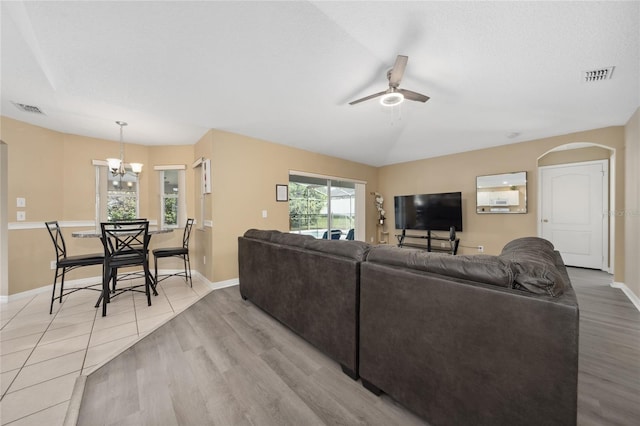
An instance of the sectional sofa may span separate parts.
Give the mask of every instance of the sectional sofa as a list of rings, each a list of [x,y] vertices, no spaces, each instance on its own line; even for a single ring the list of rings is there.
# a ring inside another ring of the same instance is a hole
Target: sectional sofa
[[[360,265],[369,249],[369,244],[357,241],[331,240],[317,239],[313,237],[272,231],[250,230],[238,239],[240,293],[243,298],[247,299],[274,317],[338,362],[346,374],[357,379],[358,361],[358,336]]]
[[[243,298],[250,300],[341,364],[343,370],[353,378],[360,377],[364,386],[376,394],[384,392],[434,425],[570,425],[576,423],[577,405],[578,334],[579,308],[562,259],[549,242],[538,238],[521,238],[507,244],[500,255],[453,256],[390,246],[371,246],[362,242],[322,240],[275,231],[248,230],[239,240],[240,291]]]

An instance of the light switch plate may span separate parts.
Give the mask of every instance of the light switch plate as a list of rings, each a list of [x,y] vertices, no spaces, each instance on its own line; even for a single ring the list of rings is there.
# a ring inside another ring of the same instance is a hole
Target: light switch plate
[[[267,210],[262,210],[262,218],[267,218]]]
[[[26,213],[23,211],[17,211],[17,221],[25,221],[26,219]]]
[[[26,199],[22,197],[19,197],[17,198],[16,207],[26,207]]]

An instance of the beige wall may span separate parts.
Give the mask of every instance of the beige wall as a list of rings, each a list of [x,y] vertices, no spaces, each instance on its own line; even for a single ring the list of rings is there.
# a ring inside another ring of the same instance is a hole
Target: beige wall
[[[202,194],[200,181],[201,179],[202,168],[198,167],[192,170],[194,181],[193,196],[195,208],[195,216],[197,223],[193,232],[193,242],[191,246],[193,252],[190,256],[191,262],[197,270],[211,282],[214,282],[213,268],[212,235],[212,227],[203,225],[205,221],[212,221],[213,194]],[[210,130],[194,145],[194,161],[199,158],[210,159],[213,157],[213,131]]]
[[[95,221],[95,168],[92,164],[93,159],[103,159],[119,154],[119,142],[109,141],[60,133],[7,118],[1,117],[2,140],[8,145],[8,214],[9,222],[15,222],[17,209],[15,201],[16,197],[26,197],[26,224],[37,229],[11,229],[8,233],[9,259],[9,295],[51,284],[54,276],[49,263],[56,258],[54,249],[43,223],[50,220],[63,221]],[[140,162],[145,164],[140,179],[140,216],[155,220],[159,218],[158,172],[152,170],[154,164],[192,164],[194,146],[152,147],[125,143],[125,159],[129,162]],[[103,251],[99,240],[71,238],[71,232],[79,228],[64,227],[63,232],[69,253],[79,254]],[[159,235],[152,239],[152,246],[181,244],[181,231],[171,234]],[[69,273],[68,279],[100,276],[100,267],[78,269]],[[188,212],[193,211],[193,199],[188,197]],[[187,185],[193,185],[193,178],[187,170]]]
[[[380,191],[386,199],[385,206],[388,213],[388,224],[392,229],[394,222],[393,199],[395,195],[461,191],[463,200],[463,222],[464,232],[460,233],[461,243],[460,254],[477,254],[477,246],[483,245],[486,253],[497,254],[507,242],[514,238],[524,236],[537,235],[538,181],[537,167],[539,158],[555,147],[576,142],[589,142],[617,149],[616,164],[616,204],[621,208],[624,204],[624,128],[618,127],[606,128],[509,145],[381,167],[379,173]],[[475,212],[476,176],[512,172],[525,170],[528,174],[528,214],[479,214]],[[615,276],[617,281],[622,281],[624,277],[624,223],[616,223],[616,251]]]
[[[237,238],[250,228],[289,230],[288,202],[275,202],[275,184],[288,184],[290,170],[294,170],[330,176],[366,181],[366,193],[377,190],[377,168],[235,134],[213,130],[212,135],[213,152],[212,157],[212,214],[213,277],[215,282],[237,277]],[[368,242],[375,234],[375,211],[372,197],[366,203],[367,211],[366,236]],[[267,210],[267,219],[262,218],[262,210]]]
[[[376,238],[377,213],[370,193],[377,190],[385,197],[386,227],[390,232],[390,243],[395,243],[393,227],[393,196],[403,194],[462,191],[464,231],[460,236],[462,241],[461,253],[476,253],[475,246],[484,245],[486,253],[498,253],[504,244],[514,237],[537,234],[537,159],[554,147],[574,142],[591,142],[616,149],[617,190],[615,211],[623,211],[625,204],[625,166],[624,143],[635,144],[635,159],[626,160],[638,162],[638,112],[626,127],[612,127],[516,144],[377,168],[222,131],[210,130],[194,145],[166,147],[126,144],[125,158],[146,164],[140,179],[141,201],[140,215],[157,221],[159,214],[158,172],[153,171],[153,164],[186,164],[188,215],[199,221],[192,235],[192,267],[213,282],[237,278],[237,237],[251,227],[288,231],[288,204],[275,202],[275,184],[288,184],[289,170],[367,181],[366,241]],[[42,224],[45,220],[76,221],[92,221],[95,215],[93,159],[101,159],[118,154],[118,142],[63,134],[3,117],[0,138],[8,145],[9,166],[8,216],[11,223],[16,217],[15,197],[27,198],[27,222]],[[9,230],[9,295],[51,284],[53,272],[48,268],[54,253],[46,231],[43,227],[37,229]],[[528,213],[508,215],[475,214],[475,176],[522,170],[528,172]],[[194,160],[201,157],[212,159],[212,194],[200,196],[200,168],[191,168]],[[616,281],[624,281],[624,221],[619,220],[616,229]],[[98,240],[70,238],[71,228],[64,228],[70,252],[78,254],[101,250]],[[173,245],[180,241],[181,231],[153,239],[154,245]],[[99,272],[78,271],[68,278],[97,276]],[[638,293],[637,264],[628,269],[635,276],[634,292]],[[624,220],[637,228],[637,216],[627,215]],[[637,209],[637,185],[634,205],[627,203],[627,209]],[[263,220],[261,210],[267,210],[269,216]],[[204,216],[200,212],[201,198],[204,206]],[[204,226],[205,221],[210,221],[212,226]]]
[[[625,127],[626,175],[626,183],[627,181],[624,213],[624,217],[626,233],[629,237],[625,241],[625,250],[626,256],[625,269],[625,283],[634,293],[638,297],[640,297],[640,262],[638,262],[638,255],[640,252],[640,108],[638,108]]]
[[[288,230],[288,203],[275,202],[275,184],[288,183],[289,169],[367,181],[367,192],[376,190],[377,178],[376,168],[238,135],[211,130],[192,146],[147,146],[125,143],[125,159],[130,162],[140,162],[145,165],[140,178],[140,216],[159,221],[159,172],[153,170],[153,165],[186,164],[187,214],[199,221],[192,235],[192,267],[213,282],[237,278],[237,237],[252,227]],[[43,223],[48,220],[93,222],[95,215],[95,169],[91,161],[117,155],[120,149],[117,142],[64,134],[2,117],[2,137],[8,146],[9,201],[22,196],[27,199],[27,223],[37,229],[13,229],[9,231],[9,295],[49,285],[54,275],[49,266],[54,257],[54,251]],[[72,239],[71,232],[77,229],[67,227],[63,229],[69,252],[75,254],[95,252],[102,250],[98,239]],[[200,195],[200,168],[192,168],[194,160],[203,157],[212,160],[213,194]],[[152,240],[152,247],[178,245],[181,240],[182,230],[169,234],[156,235]],[[71,273],[68,279],[98,276],[101,271],[82,268]],[[375,213],[371,207],[367,219],[367,239],[374,236]],[[8,222],[15,222],[16,208],[14,203],[9,202]],[[165,259],[161,268],[178,268],[179,264]],[[268,217],[262,220],[261,211],[267,209]],[[201,215],[201,197],[204,205],[204,216]],[[209,220],[213,226],[203,226]]]

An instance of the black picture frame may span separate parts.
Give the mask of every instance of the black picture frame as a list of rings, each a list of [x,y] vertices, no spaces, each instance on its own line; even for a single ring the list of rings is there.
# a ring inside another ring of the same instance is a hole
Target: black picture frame
[[[287,202],[288,200],[288,185],[276,184],[276,201],[279,202]]]

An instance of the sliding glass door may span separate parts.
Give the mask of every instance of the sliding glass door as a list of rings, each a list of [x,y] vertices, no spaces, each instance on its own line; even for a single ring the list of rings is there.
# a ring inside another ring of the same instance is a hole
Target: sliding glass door
[[[356,224],[356,190],[357,182],[301,175],[290,174],[289,186],[290,232],[312,235],[316,238],[335,239],[354,239]]]

